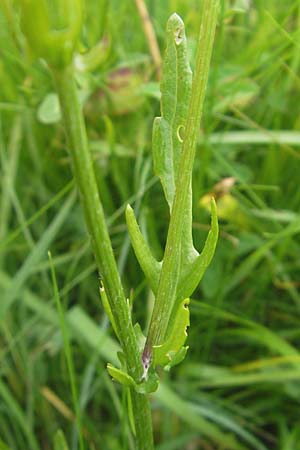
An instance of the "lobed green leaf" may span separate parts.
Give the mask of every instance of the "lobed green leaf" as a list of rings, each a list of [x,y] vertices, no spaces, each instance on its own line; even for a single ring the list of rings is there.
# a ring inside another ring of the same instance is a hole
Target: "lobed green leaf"
[[[194,291],[202,278],[212,259],[214,254],[218,238],[219,232],[217,213],[216,201],[212,197],[211,202],[211,228],[209,232],[203,249],[200,255],[194,260],[192,264],[186,265],[183,269],[180,281],[178,284],[178,290],[177,295],[179,299],[185,297],[191,296]]]
[[[163,63],[162,79],[161,84],[161,111],[162,117],[156,118],[153,127],[153,152],[154,168],[156,175],[160,178],[166,199],[171,211],[175,192],[176,180],[177,176],[179,160],[182,149],[182,138],[181,133],[184,134],[184,127],[186,121],[192,83],[192,73],[187,58],[186,38],[185,33],[184,24],[182,20],[177,14],[173,14],[168,21],[167,26],[167,45]]]
[[[166,341],[163,344],[153,347],[153,366],[160,365],[164,367],[169,365],[169,367],[177,363],[181,362],[186,353],[187,347],[185,351],[182,351],[182,349],[187,337],[187,328],[190,324],[190,317],[188,305],[190,300],[187,298],[182,301],[179,307],[176,311],[174,318],[173,323],[171,323]]]

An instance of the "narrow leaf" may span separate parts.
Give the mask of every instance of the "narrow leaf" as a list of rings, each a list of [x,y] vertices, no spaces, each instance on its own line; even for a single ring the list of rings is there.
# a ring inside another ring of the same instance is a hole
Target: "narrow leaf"
[[[151,288],[154,293],[158,292],[157,291],[161,265],[153,256],[150,249],[143,236],[138,225],[132,208],[127,204],[126,213],[126,221],[132,244],[135,253],[140,265]]]
[[[178,291],[177,296],[179,299],[184,297],[191,296],[193,292],[196,288],[210,263],[213,257],[215,250],[218,238],[219,231],[217,215],[217,209],[216,204],[214,199],[212,197],[211,204],[211,229],[208,234],[204,247],[201,253],[192,264],[187,266],[183,272],[182,277],[178,285]]]
[[[121,384],[121,385],[129,387],[135,387],[135,382],[132,377],[122,370],[115,367],[108,363],[107,366],[107,370],[109,374],[113,379]]]
[[[155,119],[153,127],[153,156],[155,173],[159,177],[163,187],[165,196],[171,210],[175,193],[175,188],[180,156],[182,148],[182,141],[191,91],[192,81],[192,73],[189,65],[187,61],[187,54],[185,30],[183,21],[177,14],[173,14],[169,19],[167,25],[167,44],[163,64],[163,69],[161,85],[161,117]]]

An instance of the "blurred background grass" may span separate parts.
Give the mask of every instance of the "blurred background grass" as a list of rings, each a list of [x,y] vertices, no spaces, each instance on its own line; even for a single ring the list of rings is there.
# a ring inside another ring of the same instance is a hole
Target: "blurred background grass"
[[[192,317],[188,341],[190,348],[186,361],[170,374],[162,373],[163,386],[152,397],[155,437],[158,450],[276,449],[300,450],[299,404],[300,400],[300,313],[299,274],[300,192],[299,188],[300,142],[299,124],[300,8],[298,1],[224,0],[219,22],[202,127],[194,170],[194,238],[197,249],[203,244],[209,223],[208,199],[212,192],[217,197],[221,229],[216,255],[191,304]],[[17,9],[10,0],[2,0],[0,11],[0,139],[1,161],[0,236],[0,441],[0,450],[52,450],[54,433],[61,427],[71,450],[79,448],[63,341],[54,297],[47,251],[51,250],[70,337],[87,449],[134,449],[125,406],[127,397],[108,377],[104,364],[115,359],[117,344],[99,301],[97,275],[78,199],[75,193],[64,134],[52,80],[46,66],[29,55],[19,28]],[[127,293],[133,296],[136,319],[146,326],[152,298],[131,248],[124,221],[124,208],[129,201],[138,212],[139,221],[157,257],[162,256],[168,218],[167,208],[151,165],[151,131],[153,119],[159,112],[159,85],[135,1],[91,0],[86,3],[86,21],[82,36],[82,50],[95,49],[84,59],[88,70],[82,70],[82,61],[77,61],[79,85],[101,194],[120,271]],[[194,60],[195,42],[200,17],[198,0],[152,0],[147,3],[161,52],[165,44],[165,26],[168,16],[175,11],[183,17],[187,31],[191,64]]]

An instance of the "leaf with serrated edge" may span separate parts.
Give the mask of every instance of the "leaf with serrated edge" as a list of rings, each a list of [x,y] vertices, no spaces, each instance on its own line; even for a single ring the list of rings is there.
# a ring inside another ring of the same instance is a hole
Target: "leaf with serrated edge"
[[[157,365],[165,366],[169,364],[174,356],[181,350],[184,344],[187,337],[187,328],[190,324],[190,318],[188,305],[190,300],[187,298],[182,301],[179,306],[175,313],[174,318],[170,331],[166,340],[163,344],[153,347],[153,364],[154,368]]]

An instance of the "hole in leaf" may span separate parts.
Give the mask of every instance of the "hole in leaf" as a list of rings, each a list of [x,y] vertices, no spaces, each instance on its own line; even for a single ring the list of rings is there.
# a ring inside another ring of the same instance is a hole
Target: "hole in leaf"
[[[184,132],[185,128],[184,125],[180,125],[177,129],[177,137],[180,143],[183,143],[184,136]]]
[[[180,45],[183,40],[184,36],[184,31],[182,27],[178,28],[174,31],[174,37],[176,45]]]

